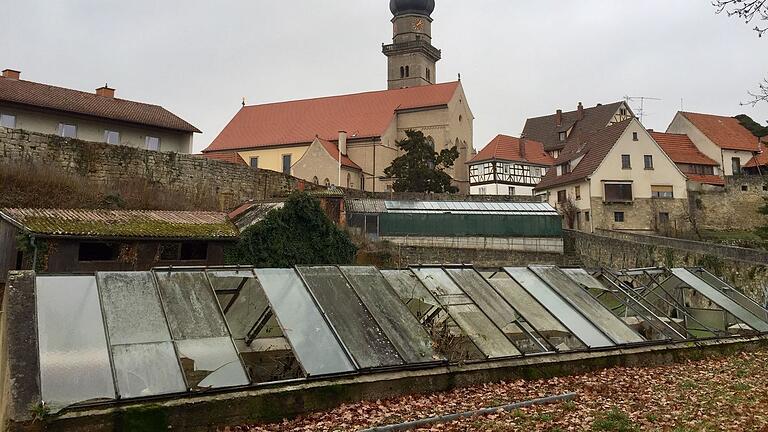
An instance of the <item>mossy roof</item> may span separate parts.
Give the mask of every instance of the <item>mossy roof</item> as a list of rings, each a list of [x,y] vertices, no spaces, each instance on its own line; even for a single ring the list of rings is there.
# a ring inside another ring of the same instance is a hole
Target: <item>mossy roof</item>
[[[0,209],[0,217],[12,224],[33,234],[44,236],[115,238],[136,238],[213,239],[233,239],[238,237],[238,230],[225,213],[211,212],[177,211],[104,210],[27,209]]]

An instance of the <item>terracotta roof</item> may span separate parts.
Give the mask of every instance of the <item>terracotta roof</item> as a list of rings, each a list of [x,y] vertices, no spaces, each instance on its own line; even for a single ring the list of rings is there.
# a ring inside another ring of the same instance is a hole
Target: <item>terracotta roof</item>
[[[207,158],[235,164],[242,165],[249,165],[237,152],[224,152],[220,153],[210,153],[202,155]]]
[[[459,81],[441,84],[403,89],[399,89],[250,106],[241,109],[204,152],[311,143],[317,135],[327,139],[338,136],[338,131],[343,130],[349,133],[350,139],[380,137],[390,125],[397,111],[448,105],[460,85]]]
[[[338,145],[332,142],[319,138],[318,140],[333,159],[338,162],[339,160],[339,152]],[[363,170],[355,163],[346,155],[342,155],[342,166],[343,166],[357,170]]]
[[[525,149],[521,149],[521,139],[505,135],[498,135],[469,162],[472,163],[493,160],[502,160],[516,162],[526,162],[539,165],[550,166],[554,163],[554,159],[549,154],[545,152],[543,144],[537,141],[527,139],[523,141]]]
[[[182,119],[160,106],[109,97],[101,96],[95,94],[23,80],[0,77],[0,102],[11,103],[112,120],[179,131],[201,133],[198,129]]]
[[[745,168],[752,168],[760,166],[761,167],[768,165],[768,154],[765,144],[760,143],[759,148],[759,153],[752,158],[745,166]]]
[[[226,239],[235,238],[239,235],[236,228],[229,220],[226,213],[210,212],[169,211],[100,210],[32,209],[0,209],[0,218],[28,232],[43,236],[115,238],[141,238]]]
[[[529,118],[526,122],[523,132],[527,138],[542,142],[546,151],[561,150],[566,146],[567,142],[575,139],[580,136],[584,139],[590,135],[607,126],[624,102],[617,102],[611,104],[592,107],[583,109],[584,118],[580,120],[578,111],[563,112],[561,126],[557,125],[556,114],[533,118]],[[566,142],[560,142],[559,133],[567,131],[574,127]]]
[[[716,145],[724,149],[749,151],[758,152],[758,138],[753,135],[748,129],[744,128],[736,118],[705,114],[685,112],[680,113],[703,133]]]
[[[687,135],[683,134],[677,134],[654,132],[650,132],[654,139],[668,156],[677,164],[692,164],[712,166],[719,166],[719,163],[705,155],[698,149]]]
[[[538,190],[547,189],[555,186],[577,182],[585,179],[594,173],[629,125],[635,119],[629,119],[610,126],[595,133],[587,138],[582,145],[574,141],[569,143],[555,163],[557,166],[576,159],[582,158],[576,166],[571,168],[571,172],[562,176],[557,176],[557,169],[550,169],[535,189]]]
[[[705,175],[689,174],[685,174],[688,180],[699,183],[720,186],[725,186],[725,179],[719,176],[715,175]]]

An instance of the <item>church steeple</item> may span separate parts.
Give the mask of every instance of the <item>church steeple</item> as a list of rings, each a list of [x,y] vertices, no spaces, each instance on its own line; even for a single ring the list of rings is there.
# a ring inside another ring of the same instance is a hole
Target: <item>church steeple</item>
[[[388,58],[388,88],[392,89],[430,85],[436,83],[436,64],[441,58],[441,51],[432,45],[431,29],[432,21],[431,14],[435,9],[435,0],[390,0],[390,9],[393,15],[393,44],[383,45],[383,52]]]

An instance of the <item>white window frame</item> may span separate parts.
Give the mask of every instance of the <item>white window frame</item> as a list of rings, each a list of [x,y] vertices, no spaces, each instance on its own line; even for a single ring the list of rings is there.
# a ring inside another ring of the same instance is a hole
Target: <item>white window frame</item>
[[[145,139],[145,147],[147,150],[154,151],[160,151],[161,145],[161,138],[156,136],[146,136]],[[151,145],[152,140],[156,140],[156,148],[152,148]]]
[[[108,144],[115,145],[119,145],[120,143],[120,133],[119,131],[109,130],[105,130],[104,133],[104,142]],[[116,142],[110,142],[110,141],[109,137],[113,134],[117,137]]]
[[[69,123],[66,123],[60,122],[58,126],[58,134],[60,137],[69,138],[77,138],[77,125]],[[68,128],[66,127],[70,127],[74,129],[74,135],[65,135],[65,128]]]
[[[0,115],[0,126],[8,128],[15,129],[17,120],[16,115],[3,113],[1,114]],[[7,123],[7,119],[11,119],[13,123]]]

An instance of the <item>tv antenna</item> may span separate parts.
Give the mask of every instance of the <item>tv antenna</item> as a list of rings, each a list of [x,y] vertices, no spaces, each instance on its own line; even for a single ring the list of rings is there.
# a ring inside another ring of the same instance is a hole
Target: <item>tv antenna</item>
[[[634,97],[626,96],[624,98],[627,103],[638,101],[640,102],[640,107],[637,111],[637,115],[641,123],[643,123],[643,120],[646,114],[645,109],[645,100],[654,101],[660,101],[663,99],[653,97],[637,96]]]

